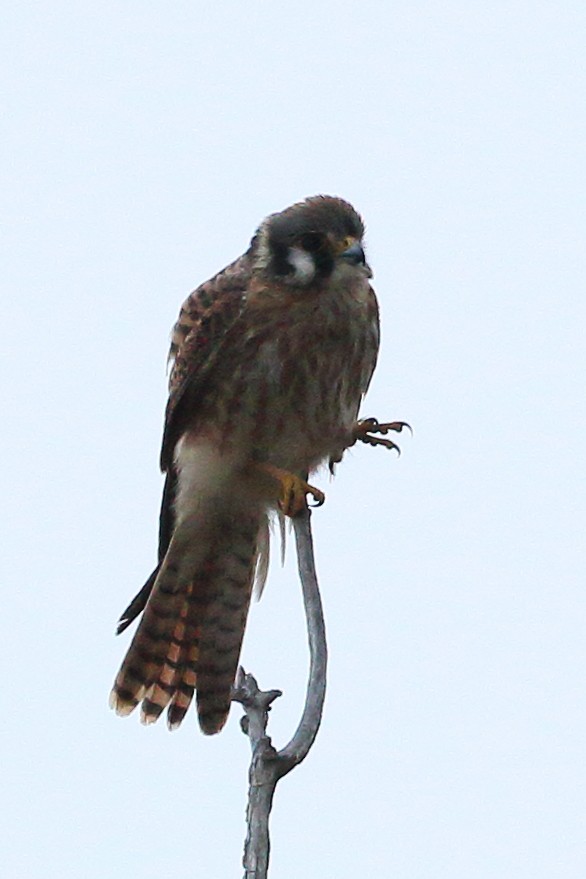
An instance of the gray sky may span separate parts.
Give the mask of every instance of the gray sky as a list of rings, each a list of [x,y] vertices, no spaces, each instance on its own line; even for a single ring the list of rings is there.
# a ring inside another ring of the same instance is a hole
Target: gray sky
[[[362,446],[348,455],[332,485],[324,473],[313,480],[327,489],[327,503],[313,517],[331,655],[324,727],[307,762],[279,786],[272,822],[274,878],[374,876],[401,879],[581,879],[585,875],[586,641],[584,445],[585,441],[584,112],[586,8],[582,2],[328,2],[53,2],[17,3],[3,11],[1,76],[8,95],[1,122],[3,207],[2,386],[3,605],[2,876],[29,879],[239,876],[249,753],[234,710],[224,733],[210,740],[199,734],[193,714],[176,734],[117,718],[107,708],[107,694],[129,637],[113,638],[115,620],[153,567],[161,479],[157,464],[166,389],[165,362],[169,329],[187,292],[241,252],[264,215],[317,192],[343,195],[364,214],[383,321],[383,353],[363,414],[410,421],[416,434],[402,440],[402,457]],[[266,687],[285,690],[270,719],[276,745],[282,745],[295,727],[303,699],[307,662],[301,602],[290,553],[284,572],[275,563],[263,601],[252,609],[242,661]]]

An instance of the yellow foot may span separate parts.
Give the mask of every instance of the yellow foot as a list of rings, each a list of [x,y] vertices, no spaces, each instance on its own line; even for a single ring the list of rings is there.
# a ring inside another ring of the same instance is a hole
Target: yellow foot
[[[395,449],[400,455],[400,449],[398,445],[391,440],[372,435],[379,434],[385,435],[390,431],[394,431],[399,433],[406,427],[412,434],[412,429],[408,423],[401,421],[397,421],[389,423],[379,423],[377,419],[373,418],[368,418],[358,421],[354,429],[354,442],[360,441],[373,446],[380,445],[390,449]]]
[[[323,492],[309,484],[299,476],[269,464],[259,464],[260,468],[279,483],[279,507],[286,516],[293,517],[300,513],[306,506],[306,495],[310,494],[315,501],[315,506],[321,506],[325,500],[325,496]]]

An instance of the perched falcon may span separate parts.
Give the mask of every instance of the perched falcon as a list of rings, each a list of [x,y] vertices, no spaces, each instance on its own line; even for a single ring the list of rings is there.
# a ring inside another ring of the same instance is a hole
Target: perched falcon
[[[356,440],[393,447],[394,443],[372,435],[401,429],[402,422],[380,425],[373,419],[357,422],[359,406],[375,367],[379,342],[378,308],[362,243],[365,226],[352,206],[339,198],[317,195],[264,219],[245,254],[197,289],[185,300],[172,334],[170,385],[160,463],[166,477],[161,509],[158,566],[119,620],[119,633],[145,610],[114,684],[110,703],[120,715],[127,715],[140,703],[143,722],[154,722],[167,707],[169,728],[180,725],[196,692],[200,727],[207,734],[219,732],[227,719],[254,578],[265,579],[268,544],[267,514],[276,509],[291,517],[303,508],[308,493],[320,504],[324,495],[305,481],[322,462],[333,466]]]

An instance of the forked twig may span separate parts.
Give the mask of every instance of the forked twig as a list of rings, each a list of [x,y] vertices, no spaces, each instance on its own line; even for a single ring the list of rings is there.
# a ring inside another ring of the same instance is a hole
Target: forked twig
[[[299,572],[303,595],[310,655],[309,676],[305,704],[300,722],[290,742],[279,751],[275,750],[266,731],[270,704],[282,693],[278,690],[260,691],[254,676],[239,668],[232,699],[243,704],[245,712],[240,724],[250,740],[252,756],[249,772],[249,791],[247,813],[247,834],[245,843],[243,863],[245,870],[244,879],[267,879],[270,845],[268,825],[274,792],[278,781],[305,758],[314,742],[321,722],[326,686],[327,650],[323,612],[315,568],[310,518],[311,512],[307,509],[293,519]]]

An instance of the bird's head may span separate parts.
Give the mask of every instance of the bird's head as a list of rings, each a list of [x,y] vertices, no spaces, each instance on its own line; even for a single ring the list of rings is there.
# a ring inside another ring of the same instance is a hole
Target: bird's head
[[[343,280],[357,275],[366,278],[373,276],[366,261],[363,247],[364,225],[362,219],[349,203],[339,198],[321,195],[308,198],[266,218],[253,239],[251,249],[255,269],[292,287],[305,288],[333,278]]]

